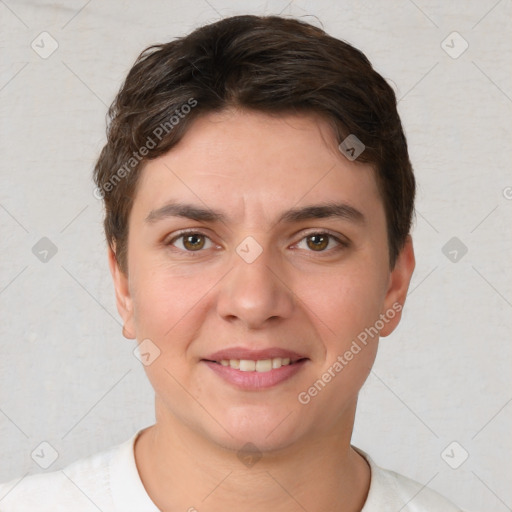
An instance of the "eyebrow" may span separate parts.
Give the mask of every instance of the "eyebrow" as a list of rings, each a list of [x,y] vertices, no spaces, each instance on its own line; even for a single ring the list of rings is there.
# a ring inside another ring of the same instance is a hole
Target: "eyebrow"
[[[280,223],[294,223],[306,220],[325,218],[337,218],[350,221],[364,225],[365,219],[363,213],[348,204],[340,202],[330,202],[321,204],[302,207],[288,210],[282,213],[277,222]],[[169,217],[180,217],[203,222],[220,222],[224,223],[227,219],[226,215],[222,212],[200,207],[192,204],[184,203],[169,202],[160,208],[150,211],[145,220],[150,224]]]

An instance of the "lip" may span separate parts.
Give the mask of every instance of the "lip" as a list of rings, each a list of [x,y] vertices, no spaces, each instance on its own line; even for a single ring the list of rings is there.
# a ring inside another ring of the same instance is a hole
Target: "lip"
[[[296,352],[276,347],[258,350],[243,348],[245,347],[232,347],[215,352],[202,359],[208,361],[220,362],[222,360],[238,359],[253,360],[260,360],[278,358],[289,358],[293,363],[301,359],[307,359],[307,357]]]
[[[207,360],[202,361],[215,373],[228,383],[239,389],[249,391],[257,391],[273,387],[284,382],[301,371],[308,359],[302,359],[294,363],[275,369],[265,372],[250,371],[246,372],[235,369],[228,366],[223,366],[219,363]]]
[[[281,348],[276,347],[256,350],[242,347],[232,347],[215,352],[200,361],[208,366],[215,374],[219,376],[226,382],[241,390],[254,391],[266,389],[276,386],[288,380],[302,370],[309,359],[303,355],[296,352]],[[223,360],[238,359],[253,360],[275,359],[273,358],[290,358],[291,364],[265,372],[250,371],[246,372],[235,369],[228,366],[222,366],[219,362]]]

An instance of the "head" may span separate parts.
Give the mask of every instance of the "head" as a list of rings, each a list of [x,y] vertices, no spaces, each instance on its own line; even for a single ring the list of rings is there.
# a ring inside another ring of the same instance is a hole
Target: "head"
[[[357,395],[373,364],[379,336],[387,336],[398,324],[414,264],[410,232],[415,183],[393,91],[359,50],[302,21],[277,17],[237,16],[202,27],[185,37],[146,49],[135,62],[109,111],[108,139],[95,167],[96,190],[106,204],[105,228],[118,305],[127,336],[148,341],[157,357],[145,367],[157,397],[157,420],[177,422],[226,447],[237,448],[249,441],[268,451],[339,427],[340,418],[353,418]],[[235,347],[247,350],[288,350],[300,357],[300,369],[281,383],[261,389],[243,389],[225,381],[215,369],[214,353]],[[338,148],[340,143],[359,139],[365,149],[353,160]],[[330,374],[312,391],[301,395],[326,374]],[[272,431],[286,415],[291,417],[276,431]]]

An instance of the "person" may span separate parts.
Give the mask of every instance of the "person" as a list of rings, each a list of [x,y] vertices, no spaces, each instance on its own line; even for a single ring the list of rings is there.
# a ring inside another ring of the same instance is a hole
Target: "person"
[[[95,195],[104,199],[108,256],[125,337],[137,340],[140,358],[155,393],[155,424],[143,429],[118,446],[77,461],[61,470],[32,476],[0,485],[0,511],[222,511],[314,511],[363,512],[407,511],[452,512],[459,509],[437,493],[404,476],[377,466],[369,455],[351,444],[358,394],[372,368],[380,337],[389,336],[399,323],[415,261],[410,231],[416,183],[393,91],[360,50],[303,21],[276,16],[243,15],[222,19],[166,44],[153,45],[140,54],[110,108],[106,143],[94,167]]]

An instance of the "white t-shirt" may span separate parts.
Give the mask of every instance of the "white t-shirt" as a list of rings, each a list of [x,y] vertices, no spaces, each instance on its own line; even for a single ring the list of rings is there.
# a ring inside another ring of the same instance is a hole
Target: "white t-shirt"
[[[144,488],[136,466],[134,452],[134,443],[141,430],[127,441],[110,449],[79,460],[58,471],[27,476],[23,478],[0,484],[0,512],[99,512],[160,512]],[[460,509],[435,492],[410,479],[391,471],[378,467],[365,452],[358,450],[367,460],[371,468],[371,482],[368,497],[361,512],[460,512]]]

